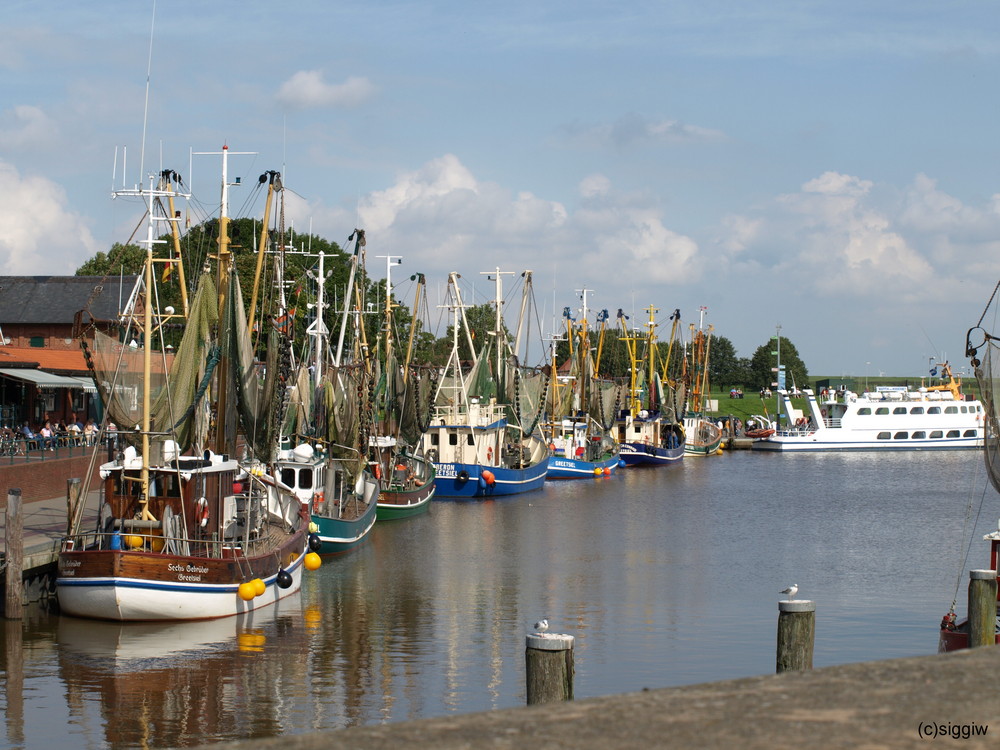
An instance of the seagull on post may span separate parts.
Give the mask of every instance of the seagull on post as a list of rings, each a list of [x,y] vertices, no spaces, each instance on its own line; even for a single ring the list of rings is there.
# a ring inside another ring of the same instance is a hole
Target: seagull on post
[[[786,595],[789,601],[797,593],[798,589],[797,584],[792,584],[791,586],[779,592],[780,593]]]
[[[533,627],[537,633],[546,633],[549,627],[548,619],[542,619],[535,623]]]

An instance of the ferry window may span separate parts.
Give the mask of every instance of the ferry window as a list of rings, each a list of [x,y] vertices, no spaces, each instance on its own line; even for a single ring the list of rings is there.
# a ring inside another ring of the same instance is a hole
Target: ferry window
[[[474,437],[472,433],[470,432],[467,436],[466,444],[470,446],[474,445]]]
[[[449,444],[452,445],[457,445],[458,443],[458,435],[455,433],[450,433],[449,436]]]
[[[281,468],[280,478],[281,482],[287,486],[291,487],[295,487],[295,478],[296,472],[294,468]]]
[[[889,412],[887,407],[878,407],[876,410],[875,414],[878,415],[887,415]]]
[[[968,429],[970,430],[966,430],[963,434],[964,437],[977,437],[977,430],[973,429]]]
[[[958,438],[960,435],[960,431],[958,430],[949,430],[946,437],[949,438]]]
[[[933,439],[939,439],[943,437],[943,432],[939,430],[935,430],[930,433],[930,438]]]
[[[947,414],[956,414],[959,412],[958,411],[957,407],[953,406],[948,406],[945,410],[946,415]]]
[[[961,413],[967,413],[967,407],[965,406],[961,406],[960,409]]]
[[[908,438],[908,433],[904,431],[899,431],[894,434],[893,439],[898,440],[904,440]]]
[[[924,414],[924,408],[922,407],[914,407],[910,409],[910,414]]]
[[[904,414],[908,413],[906,407],[898,406],[900,407],[895,407],[893,411],[893,414]]]
[[[911,439],[926,439],[926,433],[923,431],[917,431],[911,434]]]
[[[434,446],[438,446],[440,443],[440,437],[438,432],[432,432],[431,435],[431,444]]]
[[[934,407],[929,407],[927,411],[928,414],[940,414],[941,412],[941,408],[937,406],[932,406]]]
[[[888,432],[881,432],[877,434],[877,439],[882,440],[886,440],[890,439],[891,434]]]
[[[870,415],[871,413],[871,409],[867,407],[863,407],[865,408],[859,408],[857,413],[859,414],[857,415]]]

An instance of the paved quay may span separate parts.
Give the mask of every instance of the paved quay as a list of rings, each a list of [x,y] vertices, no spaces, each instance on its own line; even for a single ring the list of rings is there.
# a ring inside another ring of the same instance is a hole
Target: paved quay
[[[946,654],[848,665],[568,702],[348,729],[332,732],[210,745],[216,750],[319,750],[337,746],[357,750],[432,750],[542,748],[546,750],[631,750],[635,748],[832,748],[995,748],[1000,746],[1000,698],[997,677],[1000,672],[1000,648],[989,647]]]

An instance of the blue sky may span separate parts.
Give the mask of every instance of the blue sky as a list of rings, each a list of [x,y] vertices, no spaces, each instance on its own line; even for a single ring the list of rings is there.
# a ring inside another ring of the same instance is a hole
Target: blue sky
[[[115,150],[128,146],[129,183],[137,181],[151,28],[154,24],[145,167],[181,171],[204,204],[217,200],[218,165],[190,151],[249,151],[230,165],[252,183],[264,169],[283,171],[293,225],[344,244],[354,226],[366,228],[370,255],[401,255],[407,271],[421,270],[439,287],[452,269],[477,280],[481,271],[532,269],[547,314],[578,302],[574,289],[591,288],[590,306],[638,311],[650,304],[695,323],[704,304],[709,322],[747,357],[780,326],[814,374],[922,375],[931,355],[964,367],[964,333],[977,321],[998,277],[1000,238],[997,77],[1000,54],[1000,11],[987,2],[644,2],[313,2],[165,2],[139,1],[7,1],[0,63],[0,270],[4,274],[70,273],[95,252],[127,239],[137,219],[135,204],[110,198]]]

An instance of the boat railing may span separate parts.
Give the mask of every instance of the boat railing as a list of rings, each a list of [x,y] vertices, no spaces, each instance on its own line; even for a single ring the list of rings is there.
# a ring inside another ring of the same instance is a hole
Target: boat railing
[[[210,538],[195,538],[173,535],[165,537],[159,529],[115,529],[110,531],[95,531],[68,536],[63,539],[61,551],[127,551],[168,556],[179,555],[206,559],[239,557],[256,555],[258,545],[268,550],[272,545],[267,533],[247,538],[219,538],[214,532]]]

